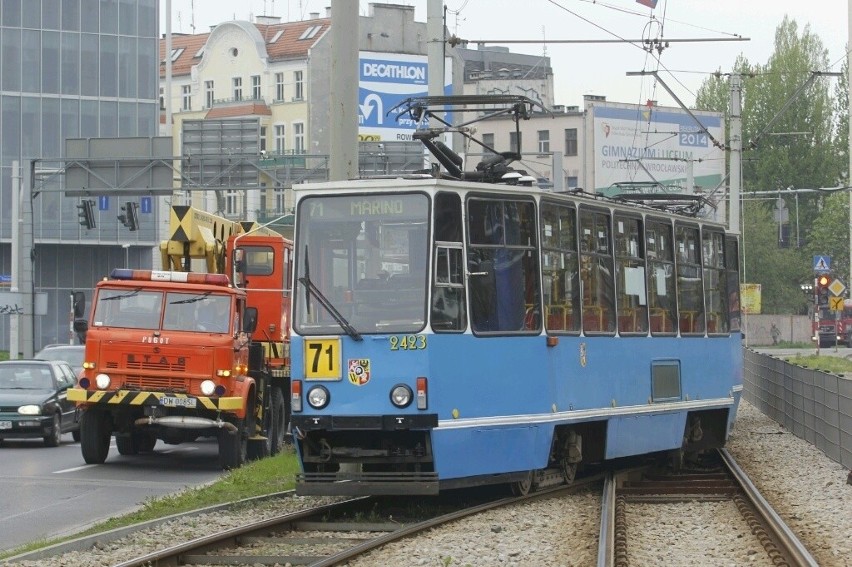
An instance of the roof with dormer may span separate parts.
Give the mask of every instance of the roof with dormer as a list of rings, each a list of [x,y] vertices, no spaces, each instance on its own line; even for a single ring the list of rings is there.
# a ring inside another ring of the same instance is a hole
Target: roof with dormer
[[[235,27],[242,29],[255,43],[259,50],[265,50],[267,61],[272,62],[306,58],[310,49],[330,28],[330,17],[294,22],[267,24],[252,23],[244,21],[232,21],[221,24],[208,33],[198,34],[172,34],[172,76],[176,77],[190,75],[192,67],[199,64],[203,59],[204,49],[211,37],[216,40],[217,30]],[[160,66],[160,78],[165,77],[166,41],[164,37],[159,40]]]

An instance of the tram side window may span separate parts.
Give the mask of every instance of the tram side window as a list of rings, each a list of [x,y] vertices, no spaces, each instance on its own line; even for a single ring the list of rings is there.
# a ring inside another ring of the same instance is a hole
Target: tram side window
[[[541,327],[539,287],[534,203],[514,200],[471,198],[468,202],[468,263],[472,329],[476,332],[501,332],[518,331],[537,332]]]
[[[732,331],[740,331],[741,327],[740,320],[740,300],[739,265],[738,242],[736,237],[725,237],[725,262],[727,278],[728,312],[729,329]]]
[[[679,326],[681,334],[703,334],[705,328],[702,278],[701,247],[698,228],[677,224],[676,229],[676,256]]]
[[[676,302],[674,272],[674,248],[671,224],[664,221],[649,221],[646,224],[645,242],[648,261],[647,286],[648,309],[650,324],[650,329],[652,334],[676,333]]]
[[[617,306],[618,314],[618,332],[624,334],[648,334],[648,314],[646,298],[646,281],[641,219],[616,216],[614,226],[615,230],[616,280],[618,288]]]
[[[728,333],[727,282],[725,267],[724,235],[720,233],[704,230],[702,236],[703,249],[704,283],[707,333]]]
[[[438,193],[435,199],[435,218],[434,279],[432,284],[431,317],[432,328],[436,331],[463,331],[467,325],[467,320],[462,239],[461,233],[462,221],[461,198],[455,193]]]
[[[610,215],[604,212],[581,209],[580,214],[580,270],[583,294],[583,308],[582,325],[585,333],[612,333],[615,329],[614,304],[614,280],[610,222]]]
[[[581,292],[579,280],[576,228],[576,212],[573,208],[542,201],[541,208],[542,274],[543,282],[543,299],[546,330],[551,331],[561,331],[580,332],[580,308]]]

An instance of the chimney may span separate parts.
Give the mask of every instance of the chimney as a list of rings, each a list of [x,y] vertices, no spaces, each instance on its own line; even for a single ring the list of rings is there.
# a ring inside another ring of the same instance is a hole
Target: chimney
[[[319,12],[310,12],[309,15],[310,17],[308,18],[312,20],[316,19],[319,19]]]
[[[328,5],[325,9],[325,13],[326,13],[325,17],[328,18],[332,17],[331,16],[331,7],[329,6]]]
[[[255,17],[255,23],[261,25],[273,25],[281,23],[281,17],[276,16],[259,15]]]

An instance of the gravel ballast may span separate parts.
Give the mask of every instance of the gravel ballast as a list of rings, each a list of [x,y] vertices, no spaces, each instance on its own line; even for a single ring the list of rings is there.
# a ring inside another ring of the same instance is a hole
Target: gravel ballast
[[[595,491],[586,491],[567,498],[538,501],[510,508],[496,509],[434,529],[425,534],[388,545],[348,564],[352,567],[383,565],[494,567],[498,566],[591,566],[596,564],[600,506],[600,495]],[[727,448],[763,494],[824,567],[852,567],[852,486],[846,484],[848,471],[808,443],[796,437],[743,401]],[[706,564],[767,566],[762,550],[753,544],[734,505],[720,504],[714,508],[696,505],[628,507],[628,525],[643,530],[642,548],[630,541],[631,566]],[[215,529],[233,528],[249,518],[270,517],[316,505],[324,499],[291,497],[266,501],[237,511],[220,512],[161,523],[111,542],[98,543],[89,550],[16,563],[24,566],[57,567],[108,565],[151,551],[164,542],[177,543],[198,537]],[[718,534],[708,524],[720,520],[732,528]],[[665,526],[657,538],[645,528],[656,523]]]

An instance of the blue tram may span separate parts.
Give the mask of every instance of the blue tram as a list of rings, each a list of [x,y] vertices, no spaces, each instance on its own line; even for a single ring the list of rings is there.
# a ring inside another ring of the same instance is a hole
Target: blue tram
[[[301,467],[296,489],[299,494],[433,494],[446,488],[505,482],[521,493],[555,482],[571,482],[579,466],[622,457],[654,453],[678,455],[724,445],[733,423],[742,387],[737,240],[722,225],[657,209],[580,194],[555,194],[532,187],[427,177],[367,180],[303,185],[296,188],[295,279],[292,321],[291,364],[292,432]]]

